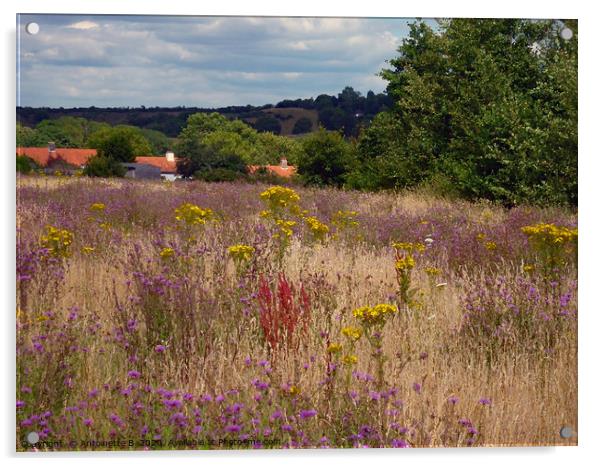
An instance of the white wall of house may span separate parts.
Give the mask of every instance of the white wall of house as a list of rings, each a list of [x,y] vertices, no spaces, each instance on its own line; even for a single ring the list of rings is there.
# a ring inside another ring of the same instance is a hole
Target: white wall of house
[[[181,178],[181,175],[179,175],[171,173],[162,173],[161,175],[162,179],[169,181],[174,181],[177,179]]]

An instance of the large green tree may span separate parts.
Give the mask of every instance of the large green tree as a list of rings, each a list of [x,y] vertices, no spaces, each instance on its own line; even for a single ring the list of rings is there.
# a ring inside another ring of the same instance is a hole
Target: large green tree
[[[339,132],[328,131],[321,127],[319,130],[304,138],[302,142],[302,150],[298,162],[297,172],[306,183],[321,186],[343,186],[354,161],[354,148],[352,144],[346,141]]]
[[[409,36],[398,50],[399,54],[381,74],[388,82],[387,91],[395,104],[385,117],[379,117],[361,134],[359,144],[361,165],[358,174],[376,166],[377,172],[364,186],[403,187],[426,183],[434,177],[444,177],[463,195],[470,198],[487,198],[510,204],[521,202],[576,203],[577,139],[577,22],[543,21],[507,19],[495,20],[454,19],[441,23],[437,32],[421,21],[413,24]],[[572,28],[573,36],[570,40],[561,39],[559,32],[566,27]]]
[[[140,128],[134,126],[124,125],[118,125],[113,127],[105,127],[97,131],[90,135],[88,142],[89,147],[93,148],[100,149],[109,141],[116,140],[128,140],[133,152],[134,156],[147,156],[154,153],[151,145]]]

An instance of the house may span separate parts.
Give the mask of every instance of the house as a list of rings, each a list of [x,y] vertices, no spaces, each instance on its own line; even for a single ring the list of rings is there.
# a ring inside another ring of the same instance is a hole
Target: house
[[[169,181],[173,181],[182,176],[177,174],[177,160],[174,153],[170,151],[166,151],[165,157],[143,156],[136,157],[136,163],[149,165],[158,168],[160,171],[160,177]]]
[[[161,169],[155,166],[143,163],[123,163],[123,165],[127,170],[124,176],[127,178],[138,179],[150,179],[159,180],[162,178]]]
[[[251,175],[261,169],[265,169],[269,173],[277,175],[283,177],[288,178],[292,176],[296,173],[296,167],[288,164],[287,159],[282,157],[279,165],[265,165],[267,166],[252,165],[248,166],[249,172]]]
[[[73,173],[84,168],[90,158],[98,154],[95,149],[56,148],[55,144],[50,142],[47,147],[17,147],[16,155],[29,157],[47,172],[52,173],[59,171],[63,173]],[[177,173],[177,159],[172,151],[167,151],[165,157],[147,156],[140,156],[135,158],[135,163],[123,164],[128,170],[125,176],[138,179],[158,179],[162,178],[172,181],[180,177]],[[156,178],[157,169],[159,174]]]
[[[89,158],[97,154],[95,149],[63,148],[57,148],[53,142],[50,142],[47,147],[17,147],[15,155],[28,157],[47,172],[52,173],[59,171],[63,173],[73,173],[84,168]]]
[[[63,148],[56,148],[55,144],[50,142],[47,147],[17,147],[16,153],[20,156],[25,156],[33,160],[48,173],[54,173],[58,171],[72,174],[85,167],[89,159],[97,155],[96,149]],[[167,151],[164,157],[150,156],[139,156],[135,158],[135,162],[123,164],[127,168],[126,177],[140,179],[162,179],[173,181],[181,177],[177,171],[177,158],[172,151]],[[268,165],[264,166],[252,165],[247,167],[251,174],[263,169],[272,174],[287,178],[293,176],[296,172],[296,167],[288,165],[287,159],[283,157],[278,165]]]

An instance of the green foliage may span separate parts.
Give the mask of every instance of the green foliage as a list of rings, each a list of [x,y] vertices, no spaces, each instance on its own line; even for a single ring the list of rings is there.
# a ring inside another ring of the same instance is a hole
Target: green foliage
[[[88,143],[89,147],[98,149],[100,150],[109,140],[128,140],[134,155],[129,161],[133,160],[134,156],[147,156],[154,152],[151,145],[143,133],[141,129],[133,126],[122,125],[111,127],[105,127],[93,133],[89,138]]]
[[[222,131],[216,131],[209,141],[204,141],[200,138],[191,139],[181,139],[177,149],[180,156],[178,163],[178,172],[184,176],[188,177],[192,176],[199,177],[205,176],[207,173],[217,169],[222,169],[243,174],[247,173],[247,165],[242,157],[236,153],[236,136],[241,137],[233,133],[225,133],[231,138],[226,140],[220,138]]]
[[[17,147],[36,147],[45,146],[49,142],[44,135],[35,129],[16,123],[16,143]]]
[[[55,143],[57,147],[88,147],[91,135],[99,131],[109,128],[108,124],[88,120],[84,118],[76,117],[64,116],[59,118],[40,122],[36,127],[40,144],[35,145],[45,145],[51,141]]]
[[[280,123],[277,118],[272,115],[264,115],[257,119],[253,126],[257,131],[262,132],[270,132],[276,134],[280,134],[282,128]]]
[[[310,119],[306,117],[301,117],[303,118],[298,119],[295,124],[293,128],[293,134],[299,134],[311,132],[313,127],[312,123]]]
[[[577,28],[573,25],[574,37],[567,42],[559,38],[559,31],[564,25],[557,21],[454,19],[442,25],[442,30],[436,34],[422,21],[412,25],[409,36],[399,49],[399,56],[390,61],[391,68],[380,73],[388,82],[387,93],[395,102],[395,108],[377,117],[359,138],[360,165],[349,178],[354,186],[368,189],[423,185],[431,179],[444,180],[466,198],[484,198],[512,205],[520,202],[577,204]]]
[[[346,175],[354,161],[354,147],[344,139],[340,133],[327,131],[322,127],[316,132],[311,134],[302,141],[302,151],[298,163],[297,172],[305,183],[321,186],[342,186],[345,181]]]
[[[300,142],[267,132],[261,134],[240,120],[230,120],[217,113],[199,113],[190,116],[187,125],[179,136],[176,151],[179,157],[184,158],[179,165],[179,169],[184,176],[191,176],[198,170],[209,170],[219,167],[232,169],[241,172],[246,171],[246,165],[264,165],[278,163],[281,157],[286,157],[290,162],[295,164],[301,150]],[[224,160],[242,162],[244,169],[237,167],[233,168],[229,166],[229,162],[224,165]]]
[[[16,158],[16,171],[25,174],[30,173],[33,169],[37,168],[37,164],[29,158],[25,156],[21,156],[17,155]]]
[[[134,144],[127,131],[114,131],[106,137],[102,139],[97,147],[99,156],[118,162],[124,163],[131,162],[135,160]]]
[[[83,174],[92,177],[122,177],[125,175],[126,171],[125,167],[118,161],[114,159],[104,156],[98,155],[91,158],[84,169]]]
[[[163,133],[159,131],[151,129],[141,128],[140,131],[144,137],[148,142],[151,148],[149,154],[154,155],[162,156],[169,150],[171,146],[171,142],[169,138]]]

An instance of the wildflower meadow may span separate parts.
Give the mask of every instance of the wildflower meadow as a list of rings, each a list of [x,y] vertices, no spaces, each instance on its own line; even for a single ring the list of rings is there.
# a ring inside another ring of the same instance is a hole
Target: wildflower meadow
[[[508,209],[491,204],[440,199],[422,193],[376,193],[236,183],[164,182],[20,176],[17,181],[16,450],[106,450],[262,448],[457,447],[576,444],[576,439],[559,437],[562,426],[577,426],[577,214],[571,209],[522,206]],[[25,440],[32,431],[40,437],[34,447]]]

